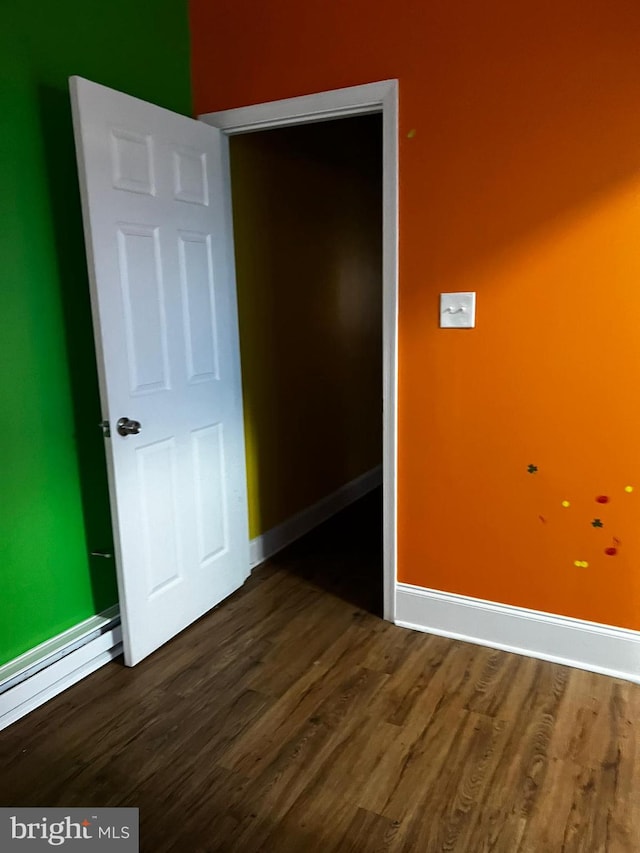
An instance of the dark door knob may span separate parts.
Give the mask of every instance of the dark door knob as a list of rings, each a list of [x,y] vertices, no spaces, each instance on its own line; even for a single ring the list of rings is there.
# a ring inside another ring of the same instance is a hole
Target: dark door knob
[[[141,430],[141,423],[138,421],[130,419],[126,417],[122,417],[117,422],[117,430],[118,434],[124,437],[131,435],[138,435]]]

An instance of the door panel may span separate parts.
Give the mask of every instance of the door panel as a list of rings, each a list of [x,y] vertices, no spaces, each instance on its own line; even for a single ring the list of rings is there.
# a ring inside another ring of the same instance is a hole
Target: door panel
[[[212,264],[210,235],[184,232],[179,235],[179,251],[180,275],[185,326],[185,341],[188,378],[190,382],[206,381],[219,378],[218,361],[218,340],[215,311],[215,294]]]
[[[117,230],[119,261],[119,273],[127,346],[131,394],[169,390],[169,374],[166,311],[162,279],[162,265],[158,227],[134,225],[120,225]]]
[[[71,78],[71,89],[104,419],[110,421],[111,435],[106,441],[126,663],[133,665],[240,586],[249,572],[246,491],[238,333],[230,207],[223,138],[216,129],[79,78]],[[141,422],[140,434],[118,435],[117,422],[122,416]]]

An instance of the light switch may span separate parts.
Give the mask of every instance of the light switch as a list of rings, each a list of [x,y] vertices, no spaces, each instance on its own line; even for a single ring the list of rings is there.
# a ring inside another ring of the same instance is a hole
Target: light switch
[[[440,293],[440,328],[475,328],[475,316],[476,292],[459,292],[457,293]]]

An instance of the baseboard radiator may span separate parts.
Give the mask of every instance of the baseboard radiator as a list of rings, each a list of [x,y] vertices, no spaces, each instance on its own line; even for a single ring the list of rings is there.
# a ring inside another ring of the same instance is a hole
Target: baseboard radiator
[[[114,606],[100,614],[92,617],[34,648],[0,668],[0,730],[19,719],[121,654],[122,650],[121,626],[118,607]]]

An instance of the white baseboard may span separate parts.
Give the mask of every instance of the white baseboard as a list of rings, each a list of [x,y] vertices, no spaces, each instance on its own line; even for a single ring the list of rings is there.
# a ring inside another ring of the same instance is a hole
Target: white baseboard
[[[250,541],[250,568],[254,568],[288,545],[331,517],[381,484],[382,480],[382,466],[379,465],[347,483],[328,496]]]
[[[8,726],[122,653],[122,640],[118,607],[116,606],[101,614],[90,618],[0,667],[0,730]]]
[[[396,589],[396,625],[495,648],[640,683],[640,632],[449,593],[398,583]]]

